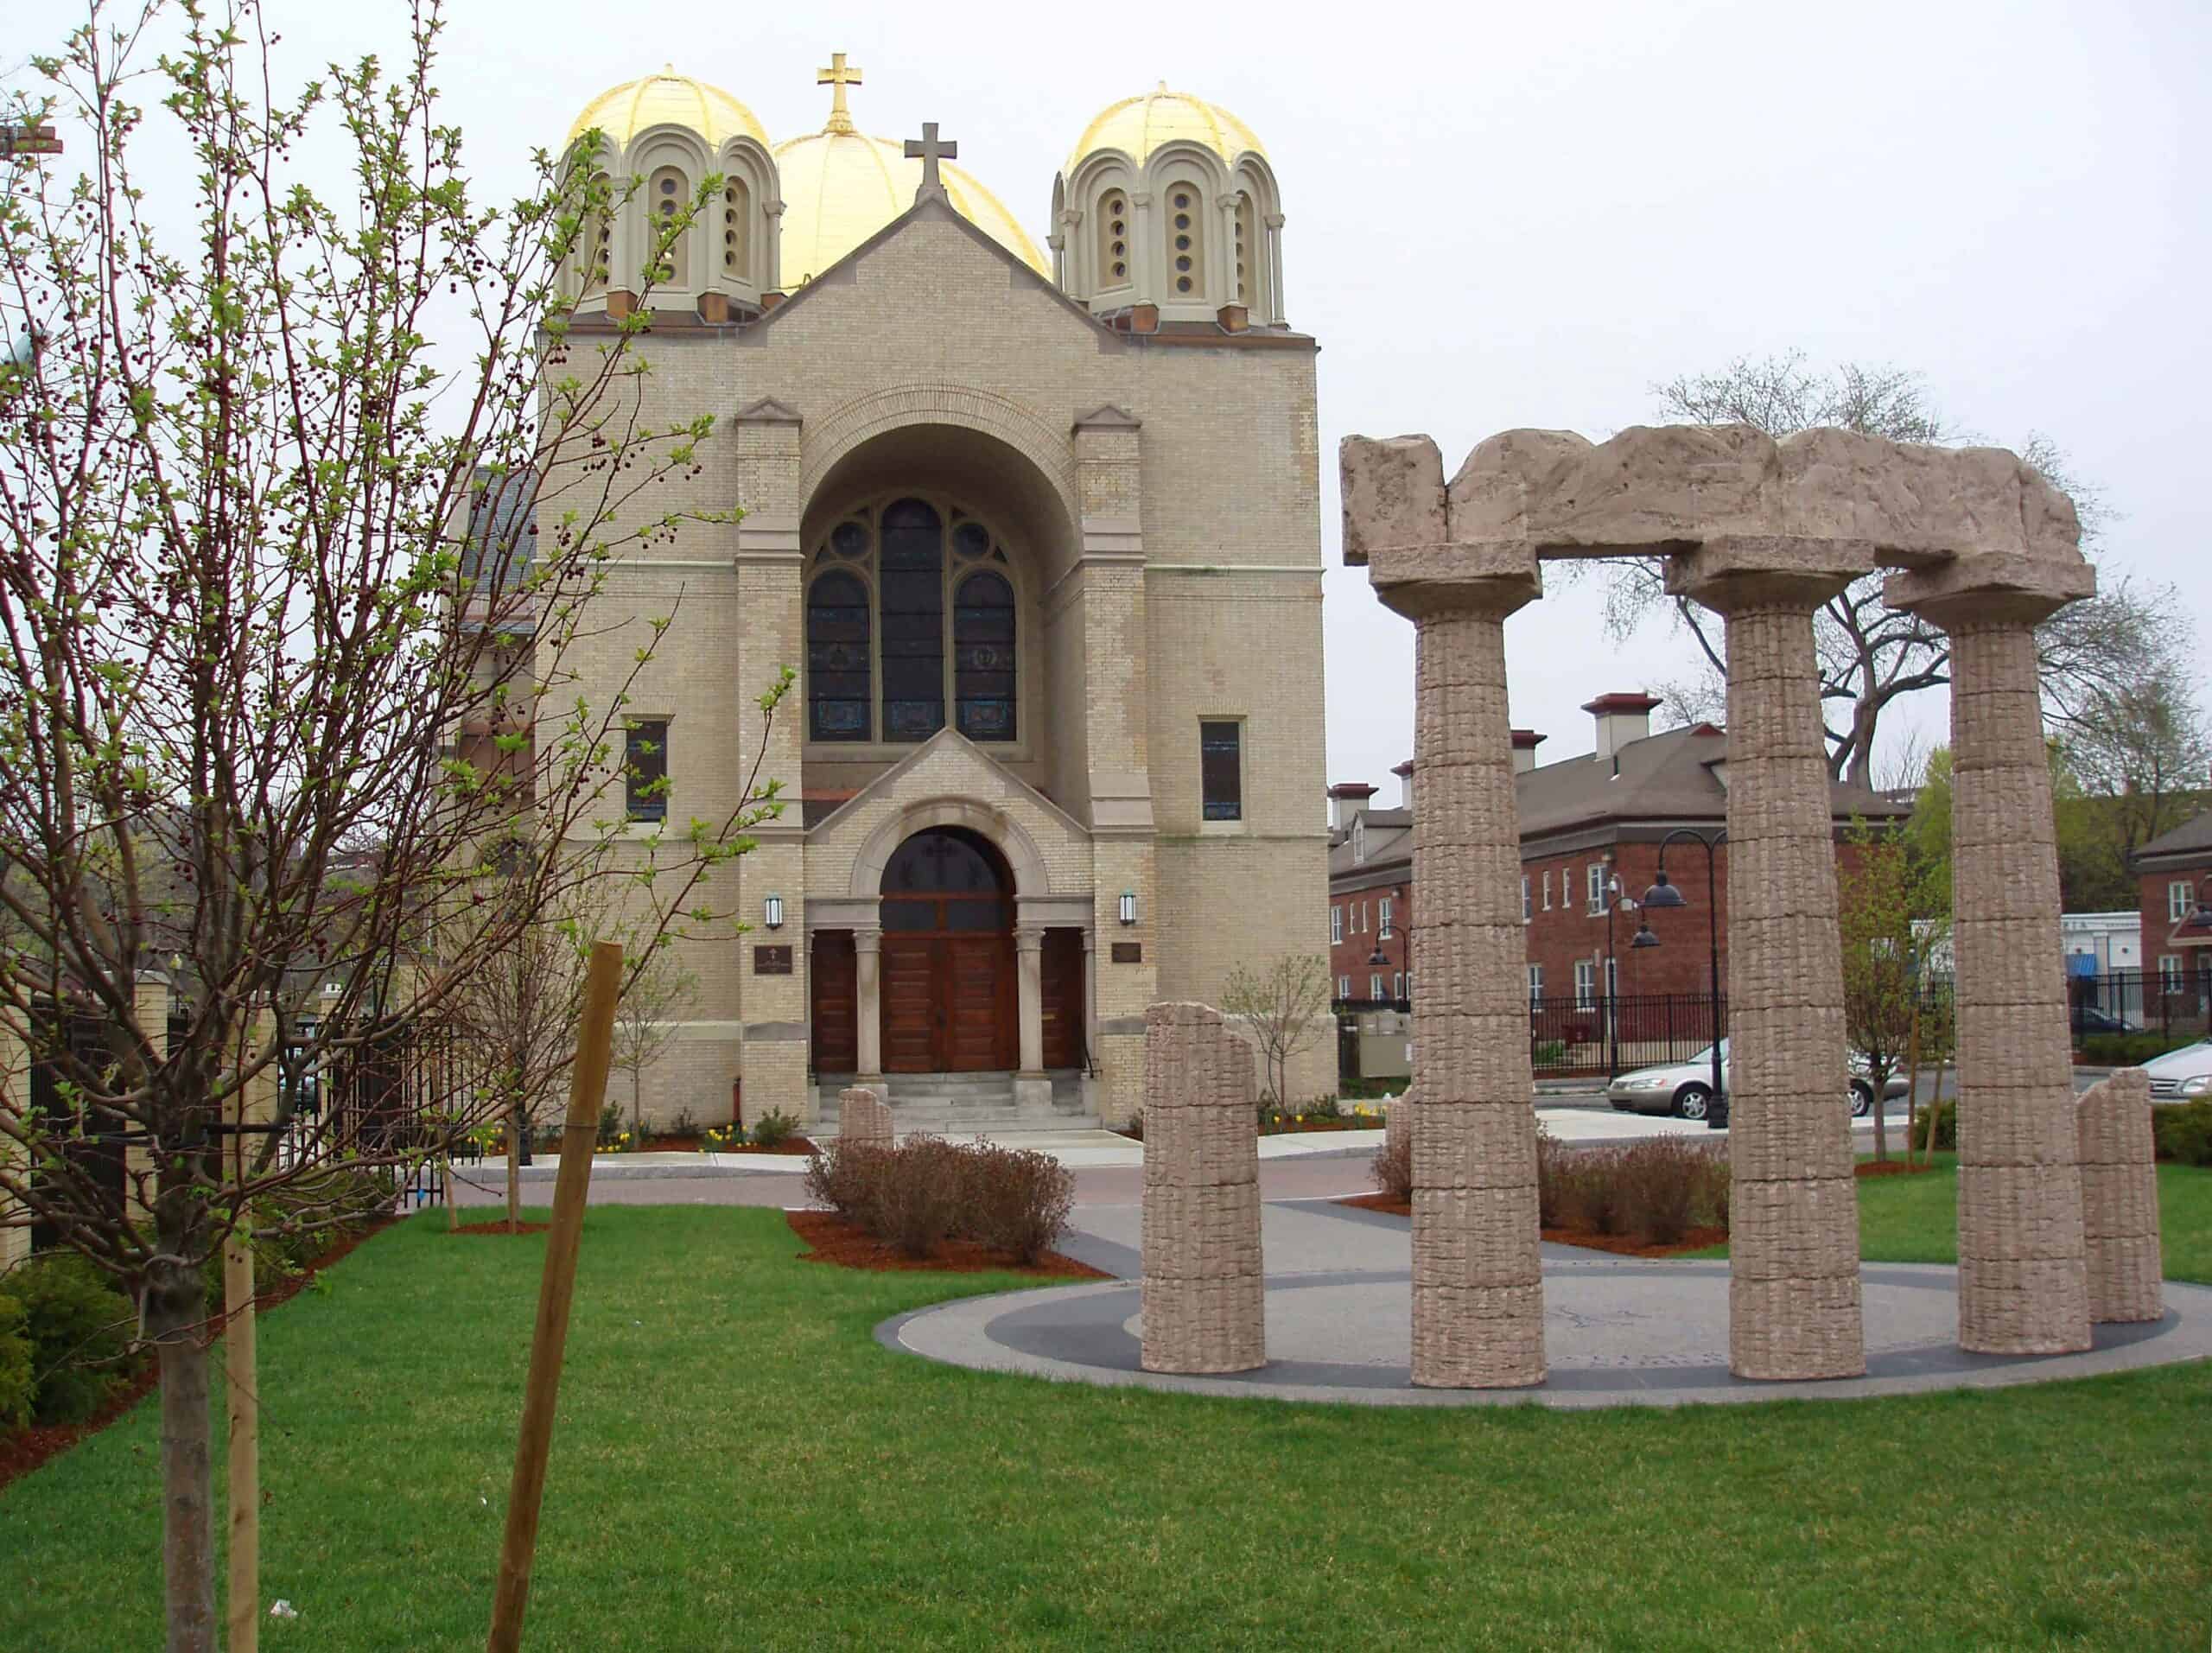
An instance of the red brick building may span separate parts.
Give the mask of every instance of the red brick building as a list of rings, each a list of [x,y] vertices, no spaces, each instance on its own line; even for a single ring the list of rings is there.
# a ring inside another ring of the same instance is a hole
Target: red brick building
[[[1728,736],[1706,722],[1652,734],[1649,716],[1660,701],[1643,694],[1605,694],[1584,706],[1595,721],[1592,752],[1545,765],[1536,756],[1543,734],[1514,731],[1529,996],[1597,1007],[1611,957],[1618,996],[1706,994],[1709,979],[1708,915],[1718,903],[1722,982],[1726,971],[1726,843],[1709,860],[1703,846],[1685,837],[1664,847],[1664,870],[1686,905],[1643,912],[1639,904],[1662,868],[1662,841],[1679,828],[1713,836],[1726,824]],[[1410,764],[1399,766],[1405,792],[1396,808],[1373,808],[1374,787],[1358,783],[1332,787],[1331,970],[1338,998],[1408,999],[1408,926],[1419,923],[1411,862],[1417,789]],[[1910,806],[1861,787],[1837,785],[1833,801],[1839,847],[1854,817],[1877,822],[1903,819]],[[1643,949],[1630,944],[1647,919],[1660,944]]]
[[[2194,997],[2199,1004],[2212,992],[2212,929],[2196,928],[2191,922],[2200,901],[2212,902],[2212,813],[2207,813],[2146,843],[2133,858],[2139,885],[2142,966],[2145,976],[2145,997]]]

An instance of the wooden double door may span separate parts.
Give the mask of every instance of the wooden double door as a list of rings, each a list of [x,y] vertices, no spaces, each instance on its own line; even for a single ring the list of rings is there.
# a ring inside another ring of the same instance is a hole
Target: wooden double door
[[[895,933],[886,931],[881,950],[881,1054],[886,1072],[998,1071],[1014,1069],[1019,1059],[1015,953],[1011,931],[997,934],[954,933]]]

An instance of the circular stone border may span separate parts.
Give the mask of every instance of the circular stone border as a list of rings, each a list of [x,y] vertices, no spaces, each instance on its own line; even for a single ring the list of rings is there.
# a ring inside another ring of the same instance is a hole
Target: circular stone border
[[[2212,1358],[2212,1288],[2167,1281],[2161,1321],[2094,1326],[2092,1350],[2067,1355],[2012,1357],[1967,1354],[1945,1337],[1878,1349],[1882,1301],[1899,1293],[1941,1292],[1944,1327],[1955,1327],[1955,1268],[1938,1264],[1867,1264],[1861,1271],[1870,1332],[1869,1373],[1859,1378],[1771,1383],[1737,1378],[1726,1369],[1726,1261],[1547,1261],[1544,1267],[1547,1326],[1572,1337],[1588,1305],[1628,1280],[1688,1297],[1713,1359],[1554,1364],[1546,1383],[1531,1388],[1493,1389],[1414,1389],[1407,1366],[1354,1360],[1274,1359],[1255,1371],[1224,1377],[1143,1371],[1131,1323],[1138,1311],[1140,1285],[1135,1279],[963,1299],[897,1315],[874,1328],[883,1346],[944,1364],[1104,1386],[1135,1386],[1235,1398],[1391,1406],[1540,1405],[1567,1408],[1859,1398],[2059,1381]],[[1313,1287],[1347,1287],[1409,1299],[1409,1273],[1399,1270],[1271,1275],[1266,1282],[1269,1299]]]

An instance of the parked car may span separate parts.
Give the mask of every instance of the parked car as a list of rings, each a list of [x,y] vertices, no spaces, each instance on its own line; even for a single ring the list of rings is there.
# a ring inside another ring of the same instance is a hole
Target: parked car
[[[2136,1034],[2145,1031],[2141,1026],[2119,1015],[2093,1007],[2077,1006],[2071,1012],[2072,1027],[2080,1034]]]
[[[2169,1052],[2143,1065],[2151,1082],[2151,1098],[2153,1103],[2190,1102],[2212,1094],[2212,1037]]]
[[[1617,1110],[1673,1115],[1689,1121],[1706,1120],[1713,1109],[1713,1048],[1708,1046],[1684,1062],[1649,1066],[1622,1074],[1607,1086],[1607,1096]],[[1870,1065],[1860,1052],[1850,1052],[1847,1094],[1852,1117],[1863,1117],[1872,1110],[1873,1095]],[[1908,1087],[1904,1076],[1892,1073],[1883,1088],[1885,1098],[1904,1097]],[[1729,1039],[1722,1039],[1720,1047],[1724,1109],[1729,1071]]]

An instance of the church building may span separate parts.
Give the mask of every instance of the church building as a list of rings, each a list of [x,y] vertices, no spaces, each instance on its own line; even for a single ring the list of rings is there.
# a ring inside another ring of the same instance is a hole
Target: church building
[[[623,615],[679,614],[626,708],[635,738],[667,766],[666,822],[725,818],[738,804],[764,734],[756,698],[789,665],[799,679],[767,730],[763,767],[795,802],[712,894],[753,926],[746,935],[683,947],[699,989],[645,1090],[650,1115],[728,1120],[735,1091],[747,1122],[779,1109],[810,1124],[833,1119],[839,1088],[859,1082],[886,1093],[905,1128],[1118,1124],[1141,1104],[1145,1006],[1159,999],[1217,1001],[1232,966],[1327,950],[1315,342],[1286,321],[1281,200],[1261,140],[1228,111],[1163,86],[1074,123],[1042,251],[932,125],[911,142],[866,136],[850,110],[861,73],[839,56],[821,74],[830,105],[822,130],[776,143],[735,97],[670,70],[613,88],[582,111],[569,134],[603,130],[609,177],[639,183],[572,271],[579,346],[647,308],[645,420],[716,416],[697,475],[652,505],[745,514],[627,551],[601,600]],[[647,284],[648,214],[676,213],[712,175],[723,187]],[[1288,1086],[1300,1100],[1334,1090],[1326,1026]],[[602,644],[601,694],[626,676],[639,637],[625,627]]]

